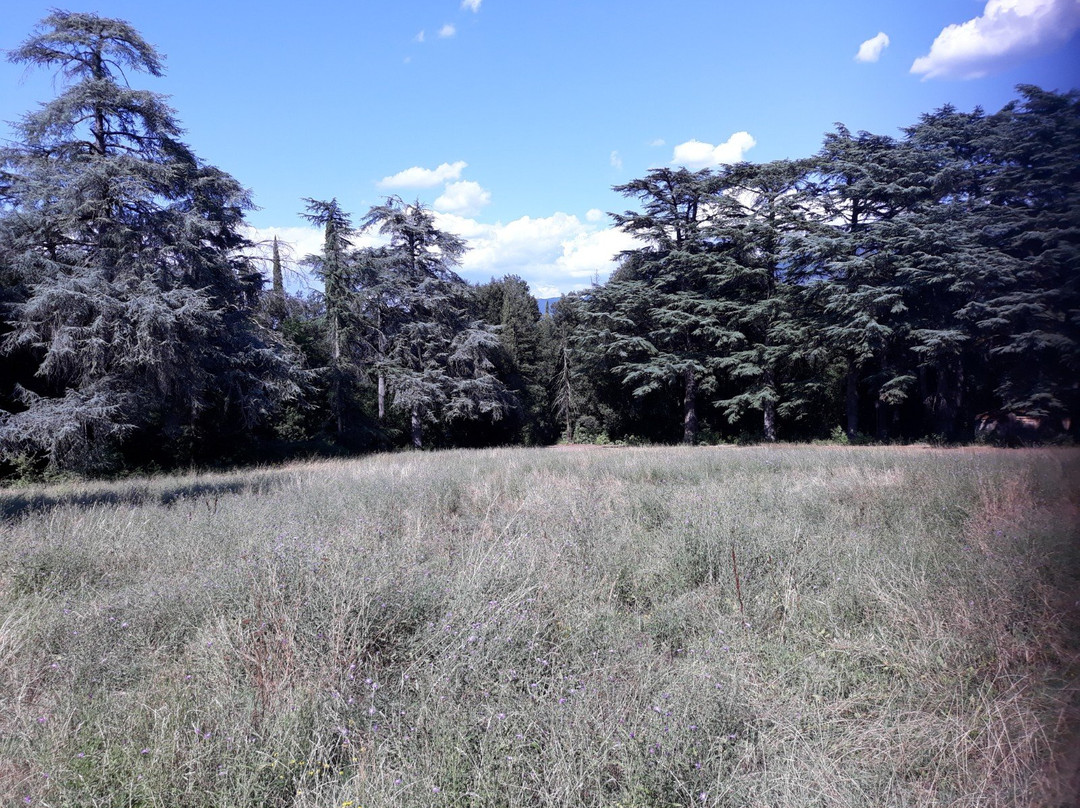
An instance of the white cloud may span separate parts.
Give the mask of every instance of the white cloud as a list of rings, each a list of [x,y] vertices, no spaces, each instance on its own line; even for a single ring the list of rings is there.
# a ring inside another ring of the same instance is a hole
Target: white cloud
[[[698,169],[743,161],[745,152],[756,145],[756,140],[747,132],[741,131],[733,134],[726,142],[716,146],[696,140],[691,140],[675,146],[672,163],[692,169]]]
[[[582,233],[563,244],[563,253],[556,262],[566,275],[572,278],[581,279],[599,276],[605,279],[615,267],[614,258],[623,251],[641,246],[634,238],[619,229],[608,228],[597,231]]]
[[[856,61],[870,63],[877,62],[885,48],[890,44],[890,38],[883,32],[879,32],[876,36],[863,42],[860,46],[855,58]]]
[[[456,28],[453,24],[447,23],[442,26],[438,33],[439,38],[450,38],[456,35]]]
[[[433,205],[434,209],[443,212],[457,213],[466,216],[475,214],[482,208],[491,202],[491,193],[483,188],[478,183],[471,181],[460,181],[447,184],[443,193],[436,199]]]
[[[911,73],[922,74],[924,79],[937,77],[968,79],[979,78],[1028,56],[1043,52],[1064,44],[1080,27],[1080,0],[988,0],[982,15],[960,24],[952,24],[943,29],[932,44],[929,53],[916,59],[910,68]]]
[[[666,141],[662,138],[657,138],[650,142],[649,146],[656,147],[662,147],[666,145]]]
[[[473,282],[483,282],[509,274],[516,274],[528,282],[532,293],[539,297],[553,297],[565,292],[587,288],[595,277],[605,280],[616,265],[615,258],[623,250],[638,246],[634,239],[620,231],[583,222],[573,215],[557,212],[550,216],[537,218],[525,216],[507,223],[488,224],[457,215],[440,213],[436,216],[437,225],[464,238],[470,248],[463,258],[461,274]]]
[[[424,29],[418,32],[414,38],[415,41],[419,43],[424,43],[426,35]]]
[[[482,1],[483,0],[462,0],[461,7],[463,9],[468,9],[476,13],[479,11]]]
[[[461,275],[472,282],[482,283],[511,273],[523,277],[536,297],[556,297],[563,293],[588,288],[596,278],[604,282],[617,265],[616,258],[622,251],[640,246],[639,242],[620,230],[603,225],[600,209],[593,209],[582,218],[561,212],[542,217],[524,216],[509,222],[486,223],[461,212],[434,210],[436,227],[464,238],[469,248],[459,269]],[[284,247],[287,265],[291,266],[307,255],[320,253],[323,242],[322,229],[314,227],[248,228],[247,236],[260,245],[258,252],[266,259],[264,269],[269,274],[270,240],[276,235]],[[299,271],[286,277],[287,287],[294,292],[321,288],[320,283],[298,266]],[[355,248],[383,245],[386,240],[376,234],[361,234],[352,239]]]
[[[623,164],[621,157],[617,150],[611,152],[609,160],[612,167],[618,170],[622,170]]]
[[[457,161],[451,164],[447,163],[440,164],[436,169],[428,169],[417,166],[411,167],[391,176],[385,177],[377,183],[378,187],[384,189],[399,188],[430,188],[446,182],[459,179],[463,170],[468,164],[464,161]]]

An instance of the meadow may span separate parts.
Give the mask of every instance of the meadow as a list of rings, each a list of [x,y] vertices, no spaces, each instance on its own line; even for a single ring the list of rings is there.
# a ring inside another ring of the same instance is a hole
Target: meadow
[[[1025,450],[777,446],[773,447],[526,449],[390,454],[249,471],[0,489],[0,805],[333,808],[407,806],[1072,806],[1080,772],[1080,449]]]

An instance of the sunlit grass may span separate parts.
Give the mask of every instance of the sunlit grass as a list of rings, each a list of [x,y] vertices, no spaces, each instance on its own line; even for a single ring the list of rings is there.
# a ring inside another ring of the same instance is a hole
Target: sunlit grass
[[[1080,761],[1067,756],[1080,713],[1077,617],[1078,452],[774,447],[737,449],[548,449],[387,455],[231,475],[177,477],[0,492],[0,769],[0,803],[56,806],[394,806],[463,805],[966,806],[1069,805],[1068,783]]]

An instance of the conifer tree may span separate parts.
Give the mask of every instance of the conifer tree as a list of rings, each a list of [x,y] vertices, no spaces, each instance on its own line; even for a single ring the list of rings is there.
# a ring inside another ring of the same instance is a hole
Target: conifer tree
[[[183,142],[174,111],[160,94],[132,88],[127,82],[137,71],[160,77],[163,63],[156,50],[124,21],[57,10],[41,22],[32,37],[8,56],[14,62],[57,69],[67,84],[59,97],[25,116],[17,126],[20,143],[0,150],[5,180],[5,228],[11,264],[24,293],[9,310],[4,350],[34,364],[35,372],[18,391],[19,405],[0,422],[0,441],[6,451],[45,458],[55,468],[94,469],[116,464],[115,451],[131,437],[164,450],[156,459],[198,454],[207,439],[232,424],[240,431],[251,429],[280,399],[296,390],[283,349],[252,317],[251,292],[242,279],[253,276],[240,227],[250,202],[247,192],[229,175],[200,161]]]
[[[770,442],[777,439],[777,415],[792,417],[804,415],[815,397],[810,389],[816,386],[807,370],[810,360],[810,322],[804,315],[803,284],[809,270],[802,241],[807,235],[805,186],[809,167],[805,162],[778,161],[761,165],[744,163],[724,169],[719,177],[726,200],[725,214],[713,217],[709,231],[713,241],[722,240],[732,245],[732,259],[718,266],[717,291],[721,315],[731,333],[737,335],[728,353],[720,358],[719,366],[738,392],[718,402],[732,422],[749,410],[761,411],[763,439]]]
[[[438,228],[431,212],[418,202],[409,204],[393,196],[382,205],[373,207],[363,219],[363,228],[375,230],[389,240],[373,267],[377,270],[381,311],[379,338],[385,347],[379,351],[380,372],[384,373],[394,407],[408,413],[410,442],[416,449],[423,446],[424,424],[500,421],[520,404],[497,376],[494,355],[502,350],[496,331],[477,314],[469,285],[454,271],[467,247],[461,239]]]
[[[728,327],[718,293],[719,268],[733,259],[727,244],[717,240],[708,225],[731,205],[731,200],[717,195],[717,180],[709,171],[692,172],[685,169],[652,169],[645,178],[614,188],[624,195],[639,200],[643,209],[613,216],[618,227],[646,242],[646,246],[624,253],[622,262],[606,286],[591,291],[587,305],[590,339],[606,353],[623,382],[638,399],[676,386],[682,397],[682,441],[693,444],[698,439],[698,392],[713,392],[719,362],[739,336]]]
[[[345,417],[354,388],[361,377],[357,351],[360,328],[356,287],[356,271],[351,254],[352,225],[348,214],[343,211],[336,199],[328,201],[306,199],[307,213],[303,214],[308,221],[324,229],[323,251],[318,255],[308,257],[306,261],[323,284],[323,299],[325,303],[325,336],[330,362],[326,370],[331,415],[335,432],[340,439],[345,431]]]

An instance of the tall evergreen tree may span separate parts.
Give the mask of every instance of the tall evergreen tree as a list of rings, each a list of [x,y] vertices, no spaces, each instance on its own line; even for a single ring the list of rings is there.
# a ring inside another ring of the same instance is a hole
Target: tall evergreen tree
[[[794,418],[805,415],[812,402],[815,383],[807,371],[811,358],[810,322],[804,315],[803,284],[811,270],[802,242],[807,235],[805,186],[810,165],[804,162],[778,161],[760,165],[744,163],[726,168],[719,176],[726,202],[724,215],[715,216],[708,227],[712,240],[732,244],[732,259],[718,265],[717,291],[721,316],[732,334],[738,335],[726,356],[720,358],[719,367],[732,381],[736,392],[719,402],[732,422],[751,409],[761,412],[764,440],[776,441],[778,415]]]
[[[1008,410],[1045,417],[1075,415],[1080,404],[1080,290],[1080,166],[1080,92],[1054,93],[1031,86],[1020,86],[1020,98],[989,118],[984,138],[977,144],[995,168],[984,185],[985,203],[976,220],[983,250],[992,251],[1002,258],[980,269],[978,281],[983,290],[980,301],[966,310],[988,351],[988,367],[996,403]]]
[[[846,362],[847,432],[852,437],[859,429],[859,392],[864,389],[872,399],[878,438],[887,438],[898,415],[897,407],[908,399],[917,382],[914,369],[904,356],[911,327],[907,317],[910,312],[895,260],[905,236],[900,216],[922,201],[926,190],[918,184],[911,188],[913,152],[895,139],[863,132],[853,136],[843,125],[828,135],[816,159],[818,177],[812,209],[819,222],[830,226],[815,229],[817,259],[827,270],[816,288],[825,316],[818,333],[826,345]]]
[[[13,62],[57,68],[68,84],[58,98],[25,116],[17,126],[20,143],[2,150],[6,205],[4,225],[14,271],[25,293],[10,310],[4,350],[31,360],[36,372],[19,390],[19,410],[3,416],[0,438],[5,451],[45,456],[53,467],[86,469],[111,465],[110,453],[128,436],[142,435],[146,445],[163,445],[167,454],[197,456],[203,441],[229,424],[248,430],[283,396],[295,391],[289,363],[272,335],[262,332],[253,318],[243,278],[252,275],[240,229],[249,194],[229,175],[200,161],[182,141],[175,114],[161,95],[129,87],[125,70],[161,76],[162,58],[131,26],[121,20],[58,11],[45,18],[28,41],[8,55]]]
[[[539,308],[525,281],[518,276],[509,275],[474,288],[482,319],[489,324],[497,325],[499,338],[507,363],[498,369],[498,375],[521,403],[521,420],[516,426],[516,438],[528,444],[544,443],[554,438],[547,389],[542,374],[544,339]]]
[[[390,241],[380,256],[382,314],[379,335],[385,346],[380,358],[380,370],[384,375],[395,407],[408,413],[410,441],[415,448],[423,446],[424,423],[452,425],[473,421],[499,421],[520,405],[495,373],[494,355],[502,349],[496,332],[478,316],[471,288],[454,270],[467,248],[461,239],[436,227],[433,214],[418,202],[409,204],[393,196],[382,205],[371,208],[362,226],[375,230]]]
[[[729,198],[717,195],[717,179],[708,171],[691,172],[686,169],[654,169],[645,177],[614,189],[640,202],[642,209],[612,216],[618,226],[647,244],[623,255],[622,262],[607,285],[590,293],[586,309],[590,315],[589,328],[595,341],[614,363],[613,370],[637,398],[675,387],[680,388],[682,401],[682,440],[687,443],[697,442],[699,392],[713,391],[718,363],[737,338],[725,322],[717,285],[721,265],[733,259],[725,244],[717,242],[708,224],[732,204]]]
[[[318,255],[310,256],[305,260],[323,284],[323,297],[325,308],[325,333],[329,362],[326,370],[330,409],[335,434],[341,439],[345,431],[345,418],[356,385],[361,378],[360,361],[358,355],[358,339],[361,329],[359,320],[356,270],[351,254],[353,228],[349,216],[342,209],[336,199],[325,201],[307,199],[307,213],[303,214],[308,221],[324,229],[323,251]]]

